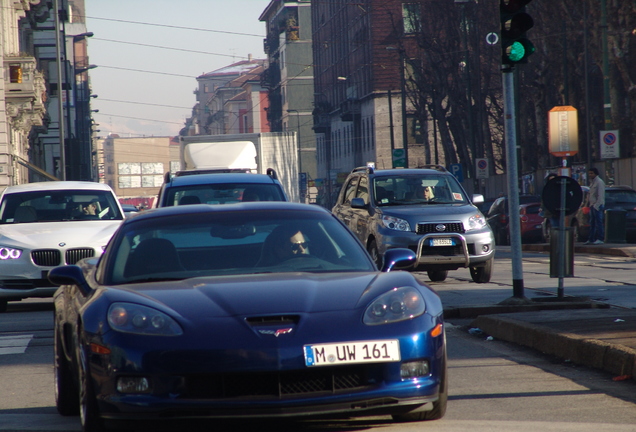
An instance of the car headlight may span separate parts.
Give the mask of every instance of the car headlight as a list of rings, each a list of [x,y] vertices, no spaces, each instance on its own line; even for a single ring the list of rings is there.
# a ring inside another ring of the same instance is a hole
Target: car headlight
[[[411,231],[408,221],[396,217],[383,215],[382,220],[383,225],[387,228],[400,231]]]
[[[484,228],[487,224],[485,217],[478,213],[470,217],[468,221],[468,230],[472,230]]]
[[[398,287],[382,295],[373,301],[366,310],[364,315],[363,322],[368,325],[378,325],[402,321],[411,319],[421,315],[425,312],[426,308],[425,302],[419,291],[412,287]]]
[[[176,321],[164,313],[149,307],[128,303],[118,302],[111,305],[108,311],[108,322],[111,328],[117,331],[145,335],[170,336],[177,336],[183,333],[182,329]]]
[[[0,246],[0,260],[5,260],[16,259],[20,258],[21,254],[22,254],[22,250],[20,249],[8,247]]]

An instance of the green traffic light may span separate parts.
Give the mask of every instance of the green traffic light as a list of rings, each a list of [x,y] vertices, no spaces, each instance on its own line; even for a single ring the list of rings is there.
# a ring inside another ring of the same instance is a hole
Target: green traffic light
[[[526,50],[523,44],[517,41],[516,41],[506,48],[506,55],[509,60],[513,62],[518,62],[523,59],[526,54]]]

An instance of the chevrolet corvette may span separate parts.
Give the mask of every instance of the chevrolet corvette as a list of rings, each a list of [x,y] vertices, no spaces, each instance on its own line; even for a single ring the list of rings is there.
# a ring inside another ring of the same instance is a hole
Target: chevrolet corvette
[[[328,211],[315,205],[280,202],[255,202],[218,206],[203,204],[147,210],[123,222],[100,258],[85,258],[74,265],[58,266],[48,273],[50,281],[60,286],[54,297],[56,406],[61,415],[80,415],[83,431],[101,431],[116,423],[160,419],[217,419],[347,417],[388,414],[396,421],[434,420],[444,416],[447,402],[446,346],[442,304],[437,294],[406,270],[415,263],[415,254],[409,249],[388,250],[380,270],[350,230]]]

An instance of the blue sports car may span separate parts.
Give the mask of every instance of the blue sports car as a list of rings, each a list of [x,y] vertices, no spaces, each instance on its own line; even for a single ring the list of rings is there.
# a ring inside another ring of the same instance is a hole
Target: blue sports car
[[[87,258],[74,265],[56,267],[49,272],[50,281],[61,286],[55,294],[55,368],[57,409],[63,416],[80,414],[83,431],[98,431],[113,425],[113,420],[249,418],[390,415],[397,421],[439,420],[445,413],[447,401],[446,347],[442,304],[437,294],[406,271],[392,271],[413,266],[416,254],[407,249],[388,250],[381,272],[353,234],[333,214],[318,206],[281,202],[255,202],[220,206],[201,204],[148,210],[124,221],[100,258]]]

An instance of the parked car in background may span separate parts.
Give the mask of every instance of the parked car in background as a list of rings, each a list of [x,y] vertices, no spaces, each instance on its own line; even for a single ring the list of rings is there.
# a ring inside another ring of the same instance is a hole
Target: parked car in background
[[[490,282],[495,251],[493,234],[484,217],[475,206],[483,200],[483,196],[474,194],[471,200],[455,177],[442,166],[433,165],[423,169],[398,169],[376,170],[372,167],[362,167],[354,169],[347,178],[332,212],[350,228],[367,249],[378,265],[382,266],[382,254],[393,248],[409,248],[417,254],[417,261],[412,270],[426,271],[431,281],[440,282],[446,279],[449,270],[468,267],[473,280],[478,283]]]
[[[134,214],[138,212],[139,210],[137,207],[131,204],[121,204],[123,212],[126,217],[132,214]]]
[[[280,202],[253,202],[218,206],[178,206],[148,210],[124,221],[101,259],[86,259],[75,265],[54,268],[48,278],[61,286],[55,296],[54,361],[56,407],[62,415],[80,415],[83,431],[101,430],[110,420],[125,420],[131,430],[145,429],[149,420],[178,421],[170,430],[186,430],[185,419],[204,419],[391,415],[395,421],[435,420],[444,416],[447,403],[447,358],[442,304],[438,295],[409,272],[391,271],[414,264],[415,254],[408,249],[389,249],[382,272],[348,229],[324,208],[307,204]]]
[[[497,199],[498,198],[486,198],[488,199],[484,199],[484,202],[479,204],[475,203],[476,207],[481,211],[484,216],[487,215],[492,205]]]
[[[7,187],[0,196],[0,311],[6,311],[7,302],[32,297],[50,297],[58,288],[47,279],[47,272],[56,265],[73,264],[86,257],[99,257],[113,234],[124,218],[120,205],[113,191],[108,185],[90,182],[63,181],[32,183]]]
[[[249,201],[289,201],[274,171],[270,169],[269,174],[260,174],[240,172],[221,172],[209,173],[193,171],[180,171],[174,176],[166,174],[164,183],[160,190],[157,202],[157,207],[164,207],[191,204],[205,203],[210,204],[228,204]]]
[[[486,215],[488,223],[493,231],[497,244],[502,245],[510,245],[509,211],[508,198],[507,196],[497,198]],[[519,196],[520,212],[521,220],[525,214],[525,220],[526,238],[534,238],[535,234],[539,239],[541,236],[541,228],[533,225],[540,225],[543,219],[536,216],[539,212],[535,205],[541,206],[541,197],[536,195],[523,194]],[[532,204],[531,208],[522,208],[522,206],[528,204]],[[523,234],[521,239],[524,240]]]
[[[626,240],[629,242],[636,242],[636,190],[628,186],[620,185],[618,186],[607,186],[605,190],[605,211],[625,211],[625,222]],[[576,213],[568,218],[567,226],[573,228],[573,237],[575,242],[583,242],[587,240],[589,235],[589,218],[590,210],[587,206],[587,196],[589,192],[589,187],[582,186],[583,195],[582,204]],[[549,242],[550,238],[550,226],[549,221],[544,220],[543,225],[543,233],[544,241]]]

